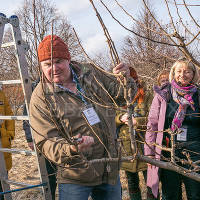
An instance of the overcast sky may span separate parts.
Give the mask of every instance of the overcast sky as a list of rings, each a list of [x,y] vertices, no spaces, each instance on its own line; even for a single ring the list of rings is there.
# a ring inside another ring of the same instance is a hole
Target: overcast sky
[[[105,36],[94,11],[91,4],[90,4],[89,0],[69,0],[65,1],[59,0],[56,4],[61,11],[68,16],[69,21],[75,29],[81,39],[86,50],[88,53],[102,51],[107,45]],[[129,33],[119,26],[110,16],[103,6],[96,0],[94,0],[95,5],[102,17],[104,22],[110,33],[112,38],[116,44],[119,47],[121,46],[117,44],[123,43],[121,42],[127,34]],[[121,10],[115,5],[113,0],[106,0],[107,3],[112,10],[116,15],[121,20],[123,14]],[[137,8],[137,4],[139,7],[139,0],[123,0],[123,5],[128,7],[134,12]],[[127,24],[130,28],[131,24],[131,20],[127,20]]]
[[[79,36],[82,41],[83,46],[90,55],[93,53],[104,52],[107,45],[106,40],[101,27],[89,0],[52,0],[55,4],[61,13],[65,14],[67,16],[70,23],[75,29]],[[119,25],[113,20],[105,9],[99,2],[99,0],[93,0],[98,9],[109,31],[111,36],[115,43],[118,49],[120,49],[123,40],[129,33]],[[127,16],[123,12],[116,4],[114,0],[103,0],[109,7],[118,19],[122,22],[128,27],[131,28],[132,20]],[[13,14],[16,9],[18,9],[23,2],[23,0],[1,0],[1,6],[0,11],[7,15],[8,17]],[[142,0],[118,0],[119,3],[135,17],[137,16],[142,4]],[[160,3],[162,0],[151,0],[154,4],[156,13],[164,17],[165,21],[167,17],[167,12],[162,8]],[[199,11],[196,11],[196,16],[200,17]],[[196,3],[200,3],[199,0],[192,1]]]
[[[90,0],[52,0],[55,4],[61,13],[67,16],[70,23],[75,29],[79,36],[85,49],[89,54],[93,53],[104,52],[107,46],[105,37],[102,29],[98,21],[94,11],[89,1]],[[110,33],[112,38],[116,44],[119,49],[121,44],[125,36],[129,33],[123,29],[111,18],[107,12],[104,7],[94,0],[94,2],[102,16],[103,19]],[[0,12],[4,13],[8,17],[13,14],[16,9],[18,9],[23,2],[23,0],[8,0],[2,1],[1,6]],[[115,12],[117,17],[121,20],[126,23],[128,27],[131,27],[131,20],[126,20],[122,18],[122,11],[115,5],[113,0],[107,0],[109,7]],[[122,5],[129,9],[132,13],[136,13],[139,8],[139,0],[124,0]]]

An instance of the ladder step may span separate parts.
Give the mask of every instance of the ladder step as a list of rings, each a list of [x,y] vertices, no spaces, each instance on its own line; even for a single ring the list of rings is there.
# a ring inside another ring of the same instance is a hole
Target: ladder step
[[[0,148],[0,152],[4,152],[16,154],[20,154],[28,156],[36,155],[36,153],[37,152],[28,150],[14,149],[4,148]]]
[[[21,84],[22,83],[21,80],[9,80],[5,81],[0,81],[0,84],[6,85],[7,84]]]
[[[0,116],[0,119],[5,120],[29,120],[29,117],[27,116]]]
[[[2,48],[13,46],[15,45],[15,42],[7,42],[9,43],[5,43],[1,45],[1,49]]]
[[[28,186],[32,186],[32,184],[17,182],[12,180],[4,179],[0,179],[4,181],[8,184],[18,186],[23,186],[21,187]],[[34,188],[40,190],[42,189],[40,188]],[[36,183],[39,184],[41,183]],[[38,179],[39,181],[39,178]],[[34,182],[34,184],[35,184],[35,183]]]

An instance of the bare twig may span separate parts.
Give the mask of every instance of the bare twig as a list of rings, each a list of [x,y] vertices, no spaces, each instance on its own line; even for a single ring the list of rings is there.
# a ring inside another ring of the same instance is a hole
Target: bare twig
[[[177,39],[178,39],[179,43],[180,43],[177,47],[190,61],[191,59],[193,63],[200,67],[200,63],[198,62],[188,50],[186,47],[185,43],[184,42],[184,38],[180,36],[181,35],[177,32],[173,32],[175,33],[171,36],[173,37],[167,37],[175,44],[177,43],[171,38],[174,37]],[[166,32],[155,18],[152,14],[147,5],[145,1],[146,0],[143,0],[143,2],[146,8],[157,24],[158,24],[162,31]]]
[[[73,29],[73,30],[75,34],[77,40],[83,52],[86,57],[90,62],[91,63],[92,63],[94,67],[95,67],[99,70],[105,73],[106,74],[107,74],[117,77],[122,76],[118,74],[109,73],[111,72],[106,71],[99,66],[94,63],[94,62],[88,55],[81,44],[81,43],[76,32],[74,28]]]
[[[186,44],[186,46],[190,45],[195,39],[200,40],[199,38],[197,38],[200,33],[199,31],[196,35],[195,35],[191,32],[183,22],[183,21],[180,15],[179,10],[177,5],[176,0],[174,0],[175,5],[178,17],[179,17],[179,20],[187,32],[193,36],[193,38],[190,42]]]
[[[157,34],[162,36],[166,34],[160,33],[158,32],[153,29],[150,28],[146,26],[138,20],[137,20],[126,10],[124,8],[117,0],[114,0],[117,4],[124,12],[125,14],[129,16],[132,20],[138,24],[140,24],[143,28],[151,31]]]
[[[191,13],[188,7],[187,6],[186,2],[184,1],[186,0],[183,0],[185,8],[187,9],[189,15],[198,28],[200,28],[200,26],[194,18]]]
[[[36,22],[35,24],[36,20],[36,11],[35,0],[33,0],[33,18],[34,16],[33,23],[33,32],[34,36],[35,48],[37,49],[38,48],[37,45],[37,39],[36,26]],[[37,55],[37,68],[38,76],[41,77],[41,74],[38,63],[39,63],[38,51],[36,51]]]
[[[114,65],[115,67],[115,65],[120,63],[120,60],[116,49],[113,41],[112,40],[107,28],[106,27],[100,15],[95,6],[93,2],[93,0],[89,0],[93,7],[96,13],[96,15],[103,29],[105,36],[106,36],[110,51],[112,60],[113,60]],[[114,57],[115,59],[112,58]]]
[[[146,39],[153,42],[166,45],[172,46],[176,46],[178,47],[179,45],[174,43],[174,44],[167,43],[153,40],[153,39],[143,36],[137,33],[123,25],[118,19],[116,19],[112,13],[104,3],[102,0],[99,1],[104,5],[104,6],[110,14],[113,19],[120,25],[125,29],[130,32],[137,36],[142,38],[145,39]],[[166,33],[165,31],[165,35],[169,35]]]
[[[170,11],[167,0],[164,0],[167,7],[169,18],[170,16],[171,23],[174,29],[175,32],[176,30],[176,28],[174,24],[173,18]]]

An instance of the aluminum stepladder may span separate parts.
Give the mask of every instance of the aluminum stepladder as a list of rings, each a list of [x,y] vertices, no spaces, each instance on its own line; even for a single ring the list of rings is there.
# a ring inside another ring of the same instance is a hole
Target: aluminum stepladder
[[[28,66],[25,55],[25,51],[27,50],[27,44],[26,46],[22,39],[19,23],[19,20],[17,16],[13,14],[9,19],[2,13],[0,13],[0,53],[3,47],[14,46],[17,60],[18,68],[21,80],[14,80],[0,81],[1,84],[21,84],[23,89],[25,103],[26,105],[28,116],[0,116],[0,119],[9,120],[13,119],[16,120],[29,120],[29,113],[28,108],[30,101],[32,91],[31,82],[28,73]],[[45,160],[41,153],[37,151],[35,147],[35,152],[24,150],[8,149],[2,148],[1,141],[0,139],[0,177],[3,189],[3,191],[10,191],[10,184],[21,186],[30,186],[30,184],[22,183],[18,183],[14,181],[8,180],[8,176],[3,155],[3,152],[17,153],[21,154],[30,155],[35,155],[37,158],[38,170],[40,174],[40,183],[46,183],[46,186],[42,186],[43,198],[46,200],[52,200],[49,184],[47,171],[46,169]],[[11,25],[13,41],[9,43],[2,44],[3,37],[4,33],[4,28],[7,23]],[[11,192],[5,195],[6,200],[12,200]]]

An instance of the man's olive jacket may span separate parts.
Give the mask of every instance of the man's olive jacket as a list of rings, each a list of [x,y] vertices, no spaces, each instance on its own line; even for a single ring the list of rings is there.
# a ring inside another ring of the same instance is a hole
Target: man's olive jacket
[[[123,98],[123,91],[122,87],[119,87],[119,83],[114,76],[110,76],[96,69],[90,64],[84,64],[72,63],[72,68],[78,76],[79,83],[84,91],[83,97],[87,102],[88,105],[92,105],[100,119],[100,122],[90,127],[82,112],[85,107],[84,103],[79,96],[54,85],[54,91],[51,84],[47,83],[39,83],[32,95],[30,105],[30,116],[35,142],[40,151],[50,160],[58,165],[58,173],[57,175],[58,183],[66,183],[79,184],[89,186],[98,185],[103,183],[116,184],[118,177],[119,163],[115,162],[107,163],[103,162],[99,163],[88,163],[89,160],[104,158],[110,156],[114,158],[118,157],[117,148],[114,104],[113,99],[118,103],[121,102],[125,102]],[[94,139],[94,143],[88,152],[76,153],[71,151],[70,146],[72,137],[78,134],[92,136]]]

